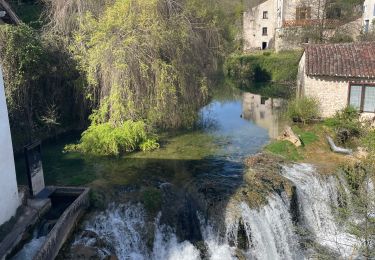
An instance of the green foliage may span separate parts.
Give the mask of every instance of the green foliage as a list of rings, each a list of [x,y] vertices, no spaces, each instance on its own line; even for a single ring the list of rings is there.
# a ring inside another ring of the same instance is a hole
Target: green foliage
[[[22,21],[23,22],[32,27],[38,29],[43,25],[42,14],[44,6],[43,5],[42,1],[35,0],[25,1],[15,0],[11,0],[13,1],[9,1],[13,9],[17,15]]]
[[[255,54],[237,55],[232,55],[226,60],[224,70],[226,75],[235,80],[242,86],[251,86],[255,82],[268,82],[270,81],[280,83],[293,83],[296,81],[298,69],[299,60],[301,56],[301,52],[297,51],[287,51],[278,53],[264,52],[260,52]]]
[[[294,161],[302,160],[303,156],[298,152],[298,150],[291,142],[287,141],[275,141],[265,147],[265,150],[277,155],[279,155],[287,159],[287,160]]]
[[[74,62],[64,52],[57,37],[49,35],[41,36],[37,30],[23,24],[18,26],[4,25],[0,26],[0,62],[2,66],[5,85],[5,89],[13,137],[13,143],[16,150],[23,146],[33,137],[42,138],[48,135],[52,135],[59,129],[71,129],[73,122],[85,122],[82,118],[82,112],[84,104],[82,96],[78,92],[80,88],[76,83],[77,75]]]
[[[336,112],[334,116],[325,120],[324,124],[329,127],[333,129],[336,133],[336,139],[342,143],[345,143],[354,137],[360,137],[364,130],[361,122],[360,121],[360,114],[356,108],[350,106]]]
[[[349,192],[350,206],[345,214],[350,216],[343,222],[346,226],[347,230],[355,236],[361,242],[358,246],[359,255],[363,256],[366,259],[372,259],[375,255],[375,251],[373,246],[375,235],[375,218],[373,214],[375,206],[374,204],[375,198],[375,193],[373,187],[374,177],[374,163],[373,159],[367,159],[352,165],[344,166],[341,172],[346,181]]]
[[[317,134],[313,132],[307,131],[306,131],[302,129],[297,126],[293,126],[295,127],[292,127],[293,131],[298,135],[302,142],[302,144],[306,146],[307,145],[311,144],[319,140],[319,138]]]
[[[297,122],[308,123],[315,119],[318,119],[320,116],[319,102],[316,99],[308,97],[301,97],[303,98],[298,98],[290,101],[287,108],[286,115],[292,120]]]
[[[103,10],[99,15],[89,12],[84,16],[75,33],[70,48],[79,64],[79,68],[86,77],[89,86],[86,90],[87,96],[100,104],[100,110],[103,116],[101,120],[105,122],[110,121],[116,125],[126,120],[146,120],[148,124],[163,128],[174,128],[192,125],[196,118],[196,113],[202,105],[207,102],[210,85],[208,81],[209,75],[214,71],[220,45],[221,36],[218,32],[217,7],[200,0],[191,0],[179,3],[162,0],[117,0],[110,4],[103,5]]]
[[[129,120],[120,125],[114,126],[109,123],[93,124],[83,133],[79,144],[66,146],[64,151],[78,151],[89,154],[103,156],[114,155],[118,155],[139,150],[145,151],[150,150],[157,149],[159,146],[156,139],[150,136],[147,132],[145,123],[141,121],[134,122]]]

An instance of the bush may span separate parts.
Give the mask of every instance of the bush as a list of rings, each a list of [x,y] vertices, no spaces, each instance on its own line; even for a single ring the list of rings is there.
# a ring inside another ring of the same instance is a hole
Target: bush
[[[295,99],[289,102],[288,104],[287,111],[287,115],[291,120],[304,123],[308,123],[315,119],[319,118],[320,116],[319,102],[316,99],[308,97],[302,97],[304,98]]]
[[[96,155],[119,155],[128,152],[139,150],[145,151],[150,150],[157,149],[159,146],[155,137],[151,137],[147,132],[145,123],[141,121],[134,122],[129,120],[118,126],[114,126],[109,123],[93,124],[83,133],[79,144],[66,146],[64,150],[67,151],[78,151],[84,153]]]
[[[333,128],[336,133],[336,140],[343,144],[347,142],[350,139],[354,137],[359,137],[363,132],[363,127],[360,121],[360,114],[356,108],[349,106],[339,111],[332,117],[325,120],[325,125],[331,128]]]
[[[285,51],[280,53],[262,52],[254,54],[240,55],[231,55],[226,61],[224,67],[224,71],[226,75],[235,80],[241,85],[250,86],[255,82],[268,82],[270,81],[280,83],[294,83],[296,80],[298,70],[298,66],[301,55],[301,52],[297,51]]]

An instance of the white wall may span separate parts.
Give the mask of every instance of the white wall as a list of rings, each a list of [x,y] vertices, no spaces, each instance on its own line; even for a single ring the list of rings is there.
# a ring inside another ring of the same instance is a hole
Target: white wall
[[[20,203],[19,201],[16,177],[13,153],[12,143],[8,116],[8,112],[6,104],[4,85],[1,65],[0,68],[0,225],[9,220],[15,214],[18,207]]]
[[[274,41],[275,29],[277,21],[276,18],[277,14],[276,5],[277,4],[276,0],[268,0],[244,12],[243,19],[244,48],[245,51],[253,50],[262,48],[262,43],[265,42],[267,43],[267,48],[274,48]],[[264,10],[268,12],[268,18],[263,20],[263,14]],[[267,28],[267,35],[262,35],[262,30],[263,26]]]
[[[375,0],[365,0],[363,8],[364,8],[363,17],[363,24],[365,27],[365,21],[368,20],[369,22],[369,30],[374,29],[372,26],[372,23],[375,18]]]

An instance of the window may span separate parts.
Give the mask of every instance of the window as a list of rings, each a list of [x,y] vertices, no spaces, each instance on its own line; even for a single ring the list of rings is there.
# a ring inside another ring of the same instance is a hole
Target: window
[[[375,85],[371,86],[372,85],[362,84],[352,84],[354,85],[350,85],[349,101],[349,105],[350,105],[358,109],[359,111],[364,112],[375,112]]]
[[[297,7],[296,10],[296,20],[302,20],[311,19],[311,7]]]
[[[369,29],[369,20],[365,20],[364,27],[364,32],[367,33],[368,33]]]
[[[268,19],[268,11],[263,11],[263,19]]]
[[[267,48],[267,42],[262,42],[262,50],[263,50]]]
[[[375,3],[374,5],[373,12],[373,16],[375,16]]]
[[[262,34],[263,36],[267,36],[268,35],[267,28],[268,27],[263,27],[262,30]]]

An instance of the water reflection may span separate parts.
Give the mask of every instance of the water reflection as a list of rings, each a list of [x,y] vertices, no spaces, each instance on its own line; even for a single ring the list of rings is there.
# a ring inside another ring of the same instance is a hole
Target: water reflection
[[[276,138],[278,137],[283,126],[283,123],[280,115],[285,105],[285,100],[278,98],[271,98],[263,97],[259,95],[246,92],[242,94],[242,115],[244,119],[252,121],[259,126],[268,130],[269,138]]]

